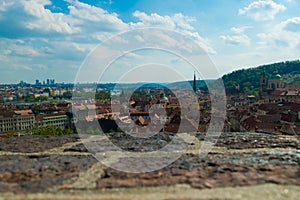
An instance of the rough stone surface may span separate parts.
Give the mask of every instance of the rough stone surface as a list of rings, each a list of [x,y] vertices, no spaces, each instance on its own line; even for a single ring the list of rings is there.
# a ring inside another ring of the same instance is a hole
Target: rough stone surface
[[[37,192],[42,191],[54,185],[61,184],[66,180],[70,178],[78,175],[82,170],[86,170],[93,165],[96,161],[92,156],[74,156],[52,155],[44,155],[42,156],[0,156],[0,192],[12,191],[18,193]]]
[[[143,196],[139,191],[148,190],[144,188],[155,188],[155,197],[148,194],[147,199],[160,198],[158,199],[198,199],[194,197],[190,198],[189,191],[195,193],[208,189],[217,191],[221,188],[227,188],[232,194],[241,191],[235,187],[263,187],[270,184],[280,187],[292,187],[291,191],[283,188],[279,197],[291,197],[300,194],[300,161],[299,138],[290,136],[278,136],[242,133],[229,133],[221,136],[213,150],[205,158],[200,158],[196,151],[200,146],[205,138],[202,134],[197,134],[198,142],[188,142],[195,151],[189,151],[185,153],[176,161],[168,166],[153,172],[136,174],[117,171],[98,162],[87,150],[76,135],[58,137],[40,136],[25,136],[0,140],[0,195],[11,199],[10,193],[19,194],[20,199],[24,199],[24,195],[35,194],[39,195],[62,194],[61,199],[69,199],[69,194],[74,194],[74,199],[81,197],[76,195],[77,191],[81,195],[99,193],[104,195],[106,199],[132,199],[131,197],[138,193]],[[161,148],[169,142],[174,136],[159,135],[152,138],[154,140],[144,139],[136,139],[122,134],[108,135],[115,145],[119,145],[122,149],[130,151],[150,151]],[[173,196],[168,193],[169,189],[173,191],[182,191],[185,196]],[[211,194],[204,199],[220,199]],[[92,145],[98,141],[88,141],[89,137],[85,137],[86,141]],[[115,158],[113,162],[119,163],[124,158]],[[129,196],[117,196],[124,192]],[[169,159],[164,154],[160,159]],[[55,196],[51,196],[47,199],[55,199]],[[106,148],[104,143],[100,148]],[[267,194],[276,197],[277,194]],[[178,189],[178,185],[185,185]]]
[[[279,158],[273,159],[274,155],[264,154],[260,155],[256,154],[249,154],[245,155],[222,155],[209,155],[204,159],[200,159],[195,155],[185,155],[171,165],[161,170],[149,173],[133,174],[119,172],[111,169],[106,169],[105,176],[98,180],[98,188],[128,187],[149,186],[159,186],[181,184],[186,184],[196,188],[209,188],[220,187],[237,186],[254,185],[266,183],[287,184],[291,184],[300,185],[300,166],[297,164],[300,163],[300,157],[296,157],[288,154],[282,155],[284,162]],[[247,159],[250,157],[257,158],[252,160]],[[237,165],[236,159],[240,158]],[[259,160],[263,161],[265,162],[259,162]]]
[[[64,144],[78,141],[79,139],[78,135],[53,136],[28,135],[25,136],[15,137],[4,139],[0,139],[0,151],[20,152],[24,153],[28,153],[39,152],[62,146]]]
[[[254,133],[223,133],[218,139],[216,146],[225,147],[233,149],[259,148],[293,148],[300,149],[300,140],[299,136],[294,138],[293,141],[290,136],[280,136],[264,134]]]

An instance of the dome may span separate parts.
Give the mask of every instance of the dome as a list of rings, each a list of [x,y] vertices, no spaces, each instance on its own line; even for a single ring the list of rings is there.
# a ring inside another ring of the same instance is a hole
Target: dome
[[[168,101],[168,98],[166,96],[162,96],[160,99],[160,101]]]
[[[277,75],[271,75],[270,79],[275,80],[281,80],[282,78],[283,77],[279,74],[275,74]]]
[[[283,77],[279,74],[278,74],[275,76],[279,79],[281,79]]]

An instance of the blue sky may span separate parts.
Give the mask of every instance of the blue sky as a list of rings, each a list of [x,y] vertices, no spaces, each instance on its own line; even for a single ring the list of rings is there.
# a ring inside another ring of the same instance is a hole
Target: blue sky
[[[53,78],[60,82],[74,82],[78,70],[86,56],[100,43],[121,32],[147,27],[158,27],[181,32],[192,39],[205,49],[221,75],[240,68],[257,66],[263,64],[281,61],[299,59],[300,55],[300,17],[299,12],[300,2],[295,0],[234,0],[230,1],[216,0],[209,1],[187,0],[138,0],[105,0],[99,1],[93,0],[0,0],[0,83],[15,83],[21,80],[33,82],[37,79]],[[158,60],[162,58],[158,56]]]

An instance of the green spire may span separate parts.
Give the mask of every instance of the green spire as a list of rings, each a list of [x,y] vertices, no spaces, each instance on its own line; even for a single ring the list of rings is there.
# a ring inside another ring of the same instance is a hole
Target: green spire
[[[196,76],[194,71],[194,77],[193,88],[195,94],[197,89],[196,82]]]

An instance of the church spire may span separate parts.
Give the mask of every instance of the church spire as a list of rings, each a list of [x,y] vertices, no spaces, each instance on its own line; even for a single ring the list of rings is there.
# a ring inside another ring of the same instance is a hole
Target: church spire
[[[196,80],[196,75],[194,71],[194,77],[193,88],[195,94],[197,89]]]

